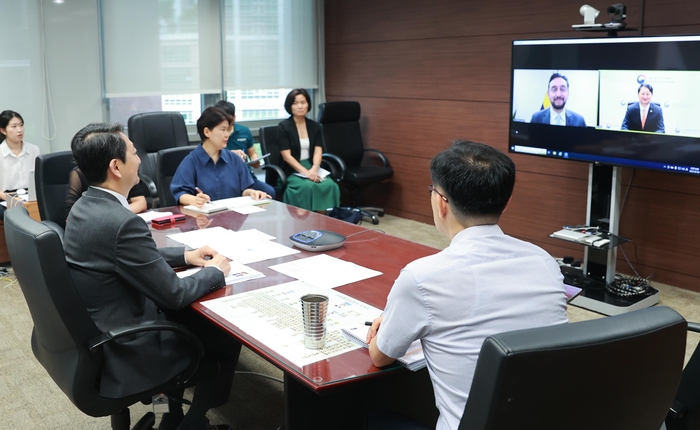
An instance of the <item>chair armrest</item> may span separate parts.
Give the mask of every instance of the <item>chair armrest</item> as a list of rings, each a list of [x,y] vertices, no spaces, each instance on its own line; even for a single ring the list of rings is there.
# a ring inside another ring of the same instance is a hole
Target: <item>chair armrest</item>
[[[385,167],[389,167],[389,163],[388,160],[384,154],[380,151],[375,149],[369,148],[365,148],[364,151],[366,152],[370,152],[376,155],[382,162],[384,166]]]
[[[263,170],[267,171],[271,171],[279,180],[282,186],[282,189],[286,188],[287,184],[287,177],[283,170],[279,166],[271,164],[266,164],[262,166]],[[270,185],[275,185],[267,183]]]
[[[150,331],[172,331],[184,335],[193,346],[197,353],[193,358],[189,365],[178,377],[179,381],[177,385],[186,383],[196,372],[201,360],[204,355],[204,349],[202,343],[191,331],[181,324],[169,321],[148,321],[141,324],[116,328],[89,340],[87,345],[90,351],[94,353],[105,344],[122,337]]]
[[[52,221],[48,220],[43,220],[42,223],[49,227],[57,233],[60,239],[62,244],[63,244],[64,234],[64,229],[58,224]]]
[[[199,339],[188,329],[182,325],[171,321],[148,321],[141,324],[116,328],[89,340],[88,345],[90,351],[95,352],[102,346],[107,343],[125,336],[135,335],[134,334],[152,331],[172,331],[183,335],[187,337],[191,343],[193,343],[198,351],[200,359],[204,354],[204,349]]]
[[[154,198],[158,197],[157,188],[155,183],[151,178],[146,175],[142,174],[138,174],[140,179],[146,186],[151,195],[149,196],[153,198]]]
[[[329,153],[322,153],[322,161],[325,161],[327,166],[329,167],[328,169],[336,182],[341,182],[344,178],[346,167],[344,161],[339,157],[333,154]]]
[[[688,322],[688,326],[687,330],[691,332],[700,333],[700,324],[698,323],[692,322]]]

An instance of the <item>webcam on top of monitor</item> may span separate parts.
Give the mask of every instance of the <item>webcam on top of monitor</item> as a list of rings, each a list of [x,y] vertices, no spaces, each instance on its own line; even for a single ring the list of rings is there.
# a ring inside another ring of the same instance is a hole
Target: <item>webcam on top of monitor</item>
[[[608,23],[596,23],[595,20],[598,16],[600,11],[587,4],[582,5],[579,10],[584,19],[584,23],[571,26],[577,30],[600,31],[613,31],[623,29],[627,26],[624,21],[626,18],[626,6],[620,3],[616,3],[607,8],[607,12],[610,16],[612,20]]]

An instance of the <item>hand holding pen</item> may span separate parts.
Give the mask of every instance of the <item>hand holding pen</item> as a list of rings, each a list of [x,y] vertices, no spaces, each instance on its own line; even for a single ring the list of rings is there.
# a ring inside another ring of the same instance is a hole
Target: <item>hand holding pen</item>
[[[369,345],[372,339],[377,336],[378,330],[384,316],[380,316],[376,318],[371,322],[366,322],[365,325],[369,325],[370,326],[367,334],[366,343]]]
[[[196,192],[197,190],[197,195],[195,196],[196,200],[195,205],[200,208],[205,204],[212,200],[211,199],[208,195],[203,193],[198,187],[195,187]]]

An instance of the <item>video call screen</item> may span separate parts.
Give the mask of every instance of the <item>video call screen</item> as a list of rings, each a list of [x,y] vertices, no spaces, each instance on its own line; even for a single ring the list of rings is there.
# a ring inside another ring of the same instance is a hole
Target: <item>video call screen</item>
[[[593,162],[700,174],[700,84],[700,36],[641,37],[513,41],[510,151]]]

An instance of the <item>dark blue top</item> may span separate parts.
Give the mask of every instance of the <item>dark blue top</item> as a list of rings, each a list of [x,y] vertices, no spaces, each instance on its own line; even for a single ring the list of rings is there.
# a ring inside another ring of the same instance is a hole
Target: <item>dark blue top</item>
[[[177,203],[183,194],[197,195],[195,187],[199,188],[202,192],[210,196],[212,200],[240,197],[243,191],[251,187],[254,181],[246,166],[238,156],[227,150],[221,150],[218,161],[216,165],[200,144],[182,161],[175,174],[171,183],[170,189]]]
[[[234,122],[234,129],[233,133],[229,137],[226,149],[230,151],[231,150],[239,149],[243,151],[247,154],[247,149],[254,145],[254,140],[251,132],[249,128],[243,125],[238,124]]]

